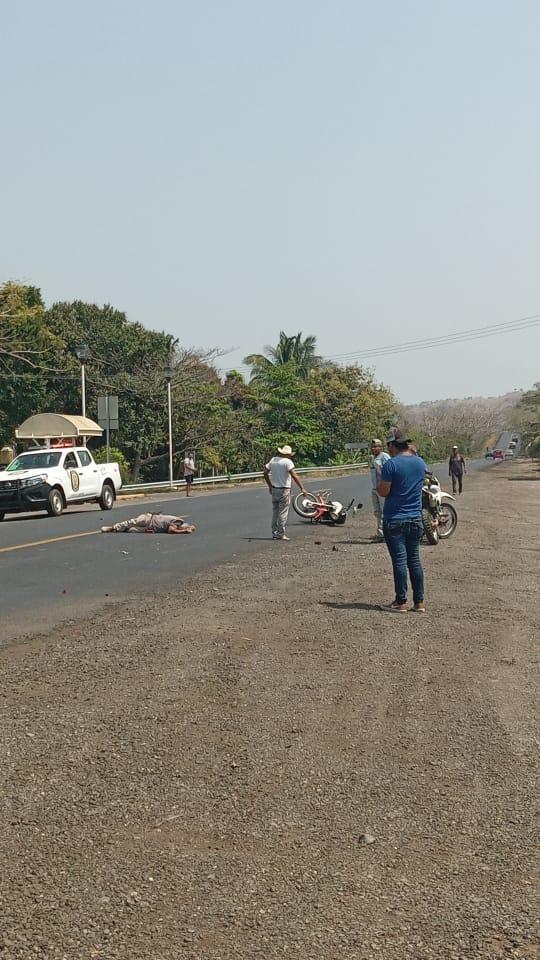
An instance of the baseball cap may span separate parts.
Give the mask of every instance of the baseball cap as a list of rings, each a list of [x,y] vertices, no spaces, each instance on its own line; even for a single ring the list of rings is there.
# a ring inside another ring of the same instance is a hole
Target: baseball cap
[[[406,437],[402,430],[397,427],[393,427],[390,431],[386,439],[387,444],[390,443],[410,443],[411,439]]]

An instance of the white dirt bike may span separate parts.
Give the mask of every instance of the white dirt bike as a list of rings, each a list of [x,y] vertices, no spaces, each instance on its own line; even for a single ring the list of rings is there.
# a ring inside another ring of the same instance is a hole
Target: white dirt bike
[[[440,539],[446,539],[452,535],[456,528],[458,521],[458,516],[455,508],[450,501],[456,501],[452,495],[442,490],[439,480],[434,474],[427,472],[422,492],[422,520],[426,538],[430,544],[436,545]]]

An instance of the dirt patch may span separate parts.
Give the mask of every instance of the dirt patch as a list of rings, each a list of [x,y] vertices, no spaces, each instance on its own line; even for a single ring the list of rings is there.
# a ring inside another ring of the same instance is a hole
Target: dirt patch
[[[539,488],[525,480],[518,488],[495,480],[531,468],[513,463],[466,479],[457,534],[448,542],[425,550],[428,615],[391,616],[378,607],[393,596],[386,546],[369,543],[371,517],[360,514],[341,529],[307,529],[304,542],[275,543],[275,552],[224,565],[181,586],[175,594],[117,606],[99,616],[1,653],[2,776],[0,903],[2,960],[116,958],[128,960],[274,960],[372,960],[539,957],[534,891],[537,880],[537,624],[538,542]]]

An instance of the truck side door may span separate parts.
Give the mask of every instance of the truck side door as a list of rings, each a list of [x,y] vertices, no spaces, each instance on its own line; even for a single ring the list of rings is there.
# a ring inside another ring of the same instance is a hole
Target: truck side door
[[[99,484],[98,469],[89,452],[85,450],[78,450],[74,452],[78,461],[77,472],[79,480],[79,487],[78,496],[82,498],[89,498],[97,495]]]
[[[62,467],[65,473],[64,489],[67,501],[76,500],[81,496],[80,489],[81,478],[79,474],[80,472],[80,465],[73,451],[69,451],[65,454]]]

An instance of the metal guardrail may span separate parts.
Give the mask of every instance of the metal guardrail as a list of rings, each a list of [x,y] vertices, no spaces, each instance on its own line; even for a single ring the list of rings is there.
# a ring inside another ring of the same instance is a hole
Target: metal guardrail
[[[220,475],[218,476],[194,478],[192,486],[210,485],[220,483],[235,483],[244,481],[262,479],[265,474],[261,471],[248,473]],[[174,480],[172,489],[169,481],[129,484],[123,485],[119,494],[142,492],[156,490],[177,490],[185,487],[185,480]],[[366,460],[365,462],[335,466],[327,466],[299,468],[295,472],[303,475],[338,472],[353,470],[370,466]]]

